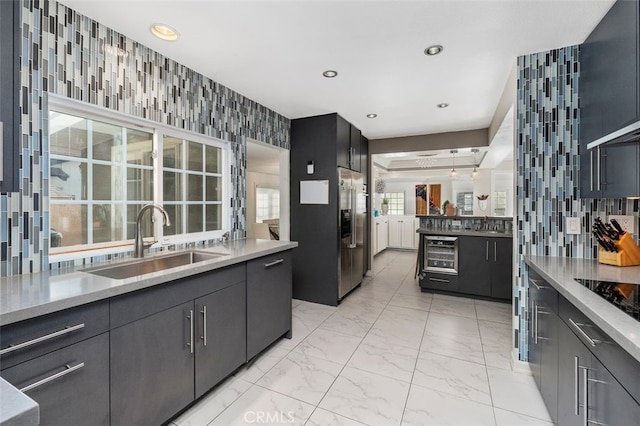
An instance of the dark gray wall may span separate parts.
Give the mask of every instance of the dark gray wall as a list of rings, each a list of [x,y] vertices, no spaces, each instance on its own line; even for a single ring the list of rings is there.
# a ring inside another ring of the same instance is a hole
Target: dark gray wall
[[[394,138],[378,139],[368,140],[369,155],[386,153],[449,149],[462,148],[479,147],[488,146],[489,142],[488,133],[488,129],[478,129],[472,130],[412,136]]]

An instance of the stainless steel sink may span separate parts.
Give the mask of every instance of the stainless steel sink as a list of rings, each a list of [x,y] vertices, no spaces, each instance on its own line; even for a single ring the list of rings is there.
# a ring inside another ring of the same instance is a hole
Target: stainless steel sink
[[[211,253],[195,251],[187,251],[169,255],[143,259],[109,266],[93,268],[82,270],[85,272],[114,279],[123,279],[178,267],[192,264],[217,258],[226,254],[218,253]]]

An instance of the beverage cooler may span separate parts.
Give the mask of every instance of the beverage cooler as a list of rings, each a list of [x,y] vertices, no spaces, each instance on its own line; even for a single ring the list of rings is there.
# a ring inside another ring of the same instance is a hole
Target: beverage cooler
[[[456,275],[458,274],[458,237],[440,236],[425,236],[423,239],[423,253],[422,272],[433,272]]]

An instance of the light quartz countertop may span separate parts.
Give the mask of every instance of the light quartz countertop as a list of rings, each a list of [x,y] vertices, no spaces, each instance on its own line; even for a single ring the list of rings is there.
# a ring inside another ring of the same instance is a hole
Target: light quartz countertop
[[[0,426],[37,426],[39,423],[39,407],[37,403],[0,377]]]
[[[297,247],[297,242],[287,242],[272,240],[235,240],[211,246],[200,246],[175,252],[194,250],[200,252],[220,254],[213,259],[124,279],[113,279],[92,274],[82,270],[107,265],[114,265],[127,262],[124,260],[98,265],[96,264],[72,269],[44,271],[44,272],[5,277],[0,280],[0,326],[28,319],[119,295],[175,280],[180,278],[221,268],[282,251]],[[144,257],[149,258],[167,256],[167,251]]]
[[[481,230],[477,231],[473,230],[463,229],[455,230],[457,229],[448,229],[444,230],[440,229],[423,228],[419,228],[416,232],[427,235],[457,236],[465,236],[488,237],[512,238],[513,234],[509,232],[499,231],[493,231]]]
[[[619,267],[600,264],[594,260],[541,256],[524,256],[525,263],[534,270],[563,296],[574,305],[624,349],[637,360],[640,361],[640,322],[628,315],[587,288],[576,282],[574,278],[579,278],[628,283],[640,284],[640,266],[628,267]]]

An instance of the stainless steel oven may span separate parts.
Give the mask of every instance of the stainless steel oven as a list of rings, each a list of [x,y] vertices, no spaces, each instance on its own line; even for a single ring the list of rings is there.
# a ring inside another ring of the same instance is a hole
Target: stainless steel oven
[[[458,237],[444,236],[425,236],[423,240],[423,271],[442,273],[456,275],[458,274]]]

